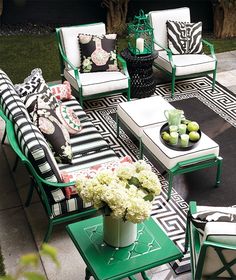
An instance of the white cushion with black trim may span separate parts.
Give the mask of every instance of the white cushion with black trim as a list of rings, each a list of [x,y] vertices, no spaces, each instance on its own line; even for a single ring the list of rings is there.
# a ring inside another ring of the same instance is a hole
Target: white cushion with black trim
[[[141,137],[144,128],[145,128],[157,125],[157,124],[166,120],[166,118],[163,111],[175,108],[161,96],[154,96],[152,97],[142,99],[119,103],[117,107],[117,114],[121,120],[125,123],[136,136]]]
[[[173,62],[176,67],[176,76],[179,76],[191,74],[205,72],[215,69],[215,59],[207,55],[203,54],[184,54],[182,55],[174,55],[172,56]],[[172,68],[167,54],[166,51],[160,51],[158,52],[158,56],[155,60],[154,63],[156,63],[171,73],[172,73]]]
[[[12,121],[14,116],[18,115],[19,114],[23,114],[28,118],[30,118],[24,104],[19,96],[16,92],[14,87],[11,81],[5,72],[0,69],[0,104],[2,107],[4,114]]]
[[[60,35],[64,52],[69,60],[74,66],[79,68],[80,66],[81,61],[80,56],[80,51],[78,38],[78,34],[80,34],[102,35],[106,34],[106,28],[104,23],[97,23],[93,24],[89,24],[85,25],[64,27],[60,29]]]
[[[151,26],[155,26],[158,28],[154,28],[153,33],[154,31],[154,40],[160,44],[162,46],[167,48],[168,47],[167,34],[166,22],[169,20],[173,21],[177,21],[190,22],[190,9],[186,7],[182,7],[184,8],[170,9],[165,10],[153,11],[149,12],[149,18],[151,22]],[[155,50],[161,50],[159,49],[161,48],[156,45],[154,45]]]
[[[82,85],[83,91],[83,96],[87,96],[96,94],[97,93],[113,91],[118,90],[127,89],[128,87],[128,80],[126,76],[122,73],[118,71],[106,71],[102,72],[82,73],[80,73],[80,80]],[[70,81],[71,85],[77,90],[79,90],[78,85],[75,78],[73,70],[69,70],[69,71],[65,69],[64,71],[64,75],[66,79]]]
[[[219,145],[208,136],[202,132],[201,137],[197,145],[190,150],[183,151],[179,151],[175,150],[169,148],[163,144],[160,138],[160,130],[162,126],[165,122],[161,124],[157,124],[157,126],[150,128],[144,129],[143,134],[141,138],[144,145],[155,155],[157,159],[159,159],[166,168],[169,169],[173,168],[177,163],[195,158],[203,156],[212,154],[218,157],[219,153]]]

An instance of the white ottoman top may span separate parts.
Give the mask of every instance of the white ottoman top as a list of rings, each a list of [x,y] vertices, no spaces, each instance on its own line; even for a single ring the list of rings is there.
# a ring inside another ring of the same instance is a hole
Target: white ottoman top
[[[163,98],[160,96],[153,96],[151,97],[145,98],[127,102],[119,103],[117,107],[117,114],[130,129],[139,137],[141,137],[144,128],[155,126],[159,123],[167,120],[164,114],[164,110],[174,109],[174,107]]]
[[[219,155],[219,145],[208,136],[202,132],[201,138],[196,146],[190,150],[183,151],[179,151],[169,148],[161,142],[160,135],[160,130],[162,125],[166,122],[159,124],[155,127],[144,129],[143,134],[141,138],[143,143],[152,153],[167,169],[171,169],[178,163],[187,160],[207,155],[213,154],[217,156]]]

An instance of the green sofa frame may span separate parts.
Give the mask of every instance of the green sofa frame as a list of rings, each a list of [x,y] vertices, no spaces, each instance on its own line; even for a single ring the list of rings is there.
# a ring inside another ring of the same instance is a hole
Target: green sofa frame
[[[48,219],[48,225],[46,233],[44,237],[44,242],[48,242],[52,232],[53,226],[61,223],[70,222],[74,220],[88,217],[96,214],[97,210],[94,208],[90,208],[82,212],[72,213],[68,213],[62,216],[53,217],[52,212],[48,198],[45,191],[45,187],[50,188],[54,187],[59,188],[64,188],[75,184],[75,182],[65,183],[55,183],[47,181],[41,177],[40,177],[31,163],[23,153],[22,153],[15,136],[14,128],[12,123],[5,115],[0,108],[0,116],[5,122],[5,131],[2,140],[2,144],[7,136],[10,145],[13,150],[17,156],[17,160],[16,162],[20,159],[23,164],[26,168],[29,173],[31,180],[27,197],[25,204],[26,208],[30,205],[34,189],[36,188],[45,211]]]

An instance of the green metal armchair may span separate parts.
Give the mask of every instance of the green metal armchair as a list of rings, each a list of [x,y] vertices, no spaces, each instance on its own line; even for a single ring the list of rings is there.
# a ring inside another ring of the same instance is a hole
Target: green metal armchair
[[[196,280],[205,279],[236,279],[236,207],[221,207],[197,206],[195,202],[191,201],[189,205],[189,213],[187,221],[185,252],[187,252],[188,246],[190,244],[191,267],[192,273],[192,279]],[[204,216],[207,221],[204,222]]]
[[[81,106],[83,106],[83,100],[95,99],[104,96],[120,93],[126,93],[128,102],[130,99],[130,80],[125,60],[119,55],[116,56],[121,65],[122,71],[112,71],[86,72],[81,72],[81,56],[78,38],[78,34],[105,35],[106,33],[106,28],[104,23],[95,23],[91,24],[66,27],[61,27],[56,29],[57,40],[61,65],[61,72],[62,82],[65,78],[76,91]]]
[[[171,96],[174,97],[175,87],[175,83],[176,79],[191,78],[189,77],[203,76],[209,74],[213,74],[212,89],[214,91],[215,84],[217,64],[217,60],[214,51],[213,45],[202,39],[202,43],[206,45],[210,50],[211,55],[201,54],[184,54],[175,54],[168,48],[167,21],[173,21],[189,23],[191,22],[190,15],[190,10],[186,7],[182,8],[153,11],[149,12],[149,17],[150,23],[154,30],[154,49],[158,51],[158,56],[154,62],[154,67],[155,67],[171,77]],[[182,30],[183,33],[187,32],[187,30]]]

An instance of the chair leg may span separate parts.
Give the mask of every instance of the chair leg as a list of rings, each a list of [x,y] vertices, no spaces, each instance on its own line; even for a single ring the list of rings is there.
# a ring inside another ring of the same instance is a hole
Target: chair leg
[[[176,75],[175,77],[176,69],[174,68],[172,68],[172,74],[171,89],[171,96],[173,99],[174,95],[175,89],[175,85]]]
[[[117,138],[119,138],[119,133],[120,125],[120,121],[118,116],[116,116],[117,129],[116,134]]]
[[[1,142],[1,144],[4,144],[6,136],[6,130],[5,128],[4,132]]]
[[[32,198],[35,184],[33,178],[31,178],[30,188],[29,190],[25,204],[26,208],[27,207],[30,205]]]
[[[44,242],[48,242],[48,241],[50,238],[52,232],[53,224],[52,220],[50,218],[49,222],[46,234],[45,235],[43,243]]]
[[[171,197],[171,193],[173,185],[173,173],[170,171],[168,171],[168,178],[169,176],[168,181],[168,185],[169,183],[168,189],[168,193],[167,200],[168,202]]]
[[[216,67],[213,73],[213,77],[212,86],[212,92],[213,92],[215,88],[216,74]]]
[[[220,183],[221,179],[222,169],[223,159],[222,157],[218,157],[217,160],[217,167],[216,182],[216,187],[218,187]]]
[[[130,85],[129,87],[127,93],[127,99],[129,102],[131,98]]]
[[[16,169],[19,161],[19,157],[17,155],[15,161],[13,168],[12,169],[12,170],[14,173]]]

